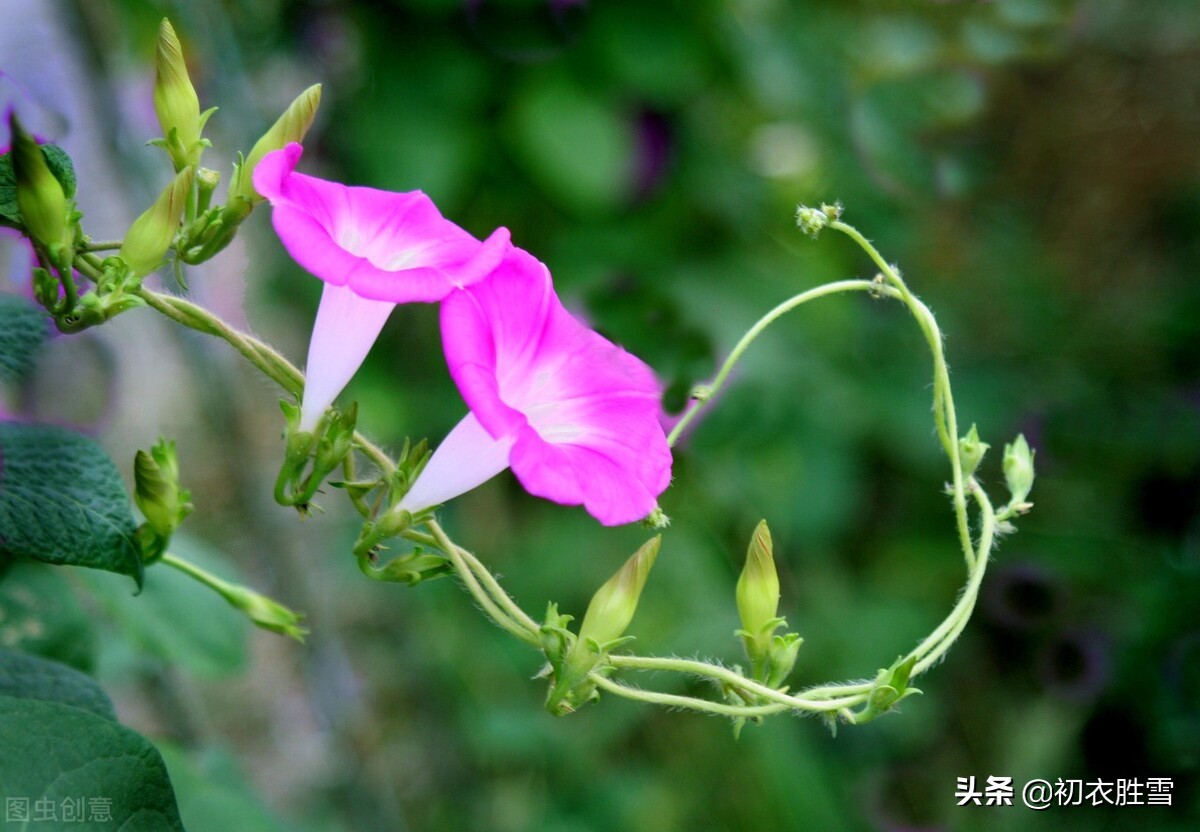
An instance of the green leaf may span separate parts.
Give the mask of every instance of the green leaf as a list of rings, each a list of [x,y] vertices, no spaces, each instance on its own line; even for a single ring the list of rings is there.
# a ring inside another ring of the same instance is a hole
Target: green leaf
[[[94,441],[77,433],[55,426],[0,422],[0,553],[51,563],[89,567],[131,576],[140,589],[143,578],[143,565],[134,538],[136,527],[124,485],[113,463]]]
[[[0,580],[0,645],[55,660],[85,672],[91,671],[95,664],[96,637],[90,620],[80,607],[72,589],[57,569],[31,561],[11,561],[10,569]]]
[[[10,153],[0,154],[0,224],[19,228],[23,225],[16,194],[16,182]],[[65,195],[69,198],[74,196],[76,189],[76,175],[70,158],[62,148],[51,144],[43,144],[41,147],[51,172],[62,185]]]
[[[232,829],[242,832],[298,832],[297,824],[281,822],[247,786],[247,777],[230,754],[220,749],[211,749],[191,754],[170,744],[160,744],[159,748],[177,791],[180,814],[189,832],[225,832]]]
[[[111,720],[116,719],[111,700],[99,685],[90,677],[63,664],[12,650],[0,649],[0,695],[23,699],[33,699],[73,706]]]
[[[14,807],[27,806],[32,827],[42,825],[32,819],[40,817],[57,821],[44,826],[86,832],[184,832],[167,770],[159,753],[145,738],[107,718],[63,703],[0,696],[0,793],[6,797],[7,820],[14,821]]]
[[[0,293],[0,381],[15,382],[25,377],[32,367],[35,353],[48,334],[45,313],[33,303],[17,295]]]
[[[148,571],[143,592],[133,597],[119,578],[97,572],[80,572],[77,577],[85,584],[100,607],[139,649],[202,678],[217,678],[230,675],[245,666],[249,625],[242,613],[232,607],[219,595],[181,572],[159,563]],[[239,580],[236,568],[220,555],[199,543],[177,534],[171,541],[171,550],[208,571]]]

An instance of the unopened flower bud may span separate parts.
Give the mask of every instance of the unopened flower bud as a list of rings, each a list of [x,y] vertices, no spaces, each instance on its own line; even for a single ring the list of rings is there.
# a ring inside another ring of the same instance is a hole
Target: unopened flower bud
[[[622,637],[633,617],[641,594],[661,546],[661,535],[656,535],[640,547],[627,561],[593,596],[580,627],[577,643],[584,647],[594,643],[599,648]]]
[[[1034,451],[1030,449],[1023,433],[1012,443],[1005,446],[1003,466],[1007,486],[1012,496],[1012,506],[1023,506],[1032,487],[1035,475],[1034,468]]]
[[[964,476],[969,477],[976,471],[986,452],[990,448],[989,444],[981,442],[978,435],[977,427],[973,424],[969,432],[959,440],[960,467]]]
[[[156,77],[153,96],[155,109],[168,150],[176,170],[198,163],[202,150],[200,142],[203,120],[200,112],[198,97],[189,76],[180,41],[169,21],[164,18],[160,25],[156,53]]]
[[[599,697],[595,685],[588,676],[599,667],[606,653],[628,639],[622,638],[633,617],[642,591],[661,545],[661,534],[646,542],[626,562],[593,596],[580,627],[578,636],[572,637],[566,627],[571,617],[558,615],[556,606],[551,605],[541,632],[543,646],[554,681],[548,693],[546,704],[548,710],[556,715],[566,714]]]
[[[14,113],[10,113],[9,120],[12,145],[12,158],[18,203],[25,231],[35,240],[48,247],[57,244],[71,243],[69,220],[70,207],[62,185],[51,171],[41,147],[32,136],[23,129]]]
[[[183,262],[194,265],[207,261],[228,246],[236,235],[243,220],[251,213],[253,206],[249,200],[237,195],[231,195],[226,205],[210,208],[186,228],[178,250],[178,256]]]
[[[819,209],[801,205],[797,207],[796,216],[796,224],[805,234],[815,239],[821,230],[825,228],[830,221],[829,215]]]
[[[179,487],[179,472],[174,442],[160,439],[148,452],[140,450],[136,453],[134,470],[135,482],[135,501],[152,529],[162,539],[168,539],[186,516],[191,513],[190,492]]]
[[[243,611],[256,626],[278,633],[302,642],[309,631],[301,624],[303,615],[268,597],[243,586],[235,585],[228,585],[220,592],[231,605]]]
[[[284,148],[290,143],[301,143],[313,122],[321,99],[321,84],[315,84],[304,91],[295,99],[273,125],[256,143],[238,169],[237,178],[233,192],[253,202],[261,201],[263,197],[254,189],[252,178],[254,169],[267,153]]]
[[[844,206],[839,200],[832,203],[825,203],[821,204],[820,209],[821,213],[825,214],[829,221],[837,221],[841,219],[844,211]]]
[[[194,168],[188,166],[178,173],[175,178],[162,192],[153,205],[134,221],[127,232],[119,253],[134,277],[143,277],[162,263],[179,228],[182,215],[193,184]]]
[[[779,620],[777,614],[780,591],[779,582],[773,558],[773,544],[766,520],[760,522],[754,531],[747,552],[746,561],[736,587],[736,596],[739,615],[746,636],[748,648],[759,654],[763,653]]]

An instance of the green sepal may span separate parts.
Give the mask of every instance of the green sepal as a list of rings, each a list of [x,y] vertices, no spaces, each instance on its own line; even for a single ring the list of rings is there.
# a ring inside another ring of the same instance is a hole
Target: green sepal
[[[279,403],[286,417],[286,451],[276,483],[275,498],[281,505],[294,506],[303,514],[307,514],[312,500],[327,477],[341,466],[352,449],[357,415],[357,402],[342,410],[334,407],[327,410],[312,433],[299,430],[300,407],[285,400]]]
[[[213,207],[204,212],[183,231],[177,251],[178,259],[190,265],[202,263],[212,258],[232,242],[241,224],[253,209],[253,202],[237,195],[230,197],[227,205]]]
[[[901,656],[891,667],[879,670],[869,695],[867,702],[861,710],[853,714],[853,723],[858,724],[868,722],[894,709],[899,702],[910,696],[923,693],[920,689],[908,686],[916,660],[915,654],[905,659]]]
[[[394,583],[402,583],[412,587],[422,582],[453,574],[453,566],[446,556],[430,553],[417,546],[412,552],[389,560],[381,566],[377,565],[378,557],[376,551],[369,551],[357,556],[358,566],[364,575],[376,581]]]

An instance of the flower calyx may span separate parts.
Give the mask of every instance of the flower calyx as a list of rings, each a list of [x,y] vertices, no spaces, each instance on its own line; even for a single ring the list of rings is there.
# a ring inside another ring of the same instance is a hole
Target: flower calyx
[[[895,709],[899,702],[911,695],[922,694],[921,690],[909,685],[916,660],[915,654],[906,658],[900,657],[888,668],[879,669],[865,705],[859,711],[842,713],[852,724],[863,724]]]
[[[377,546],[356,556],[360,570],[367,577],[375,581],[391,583],[402,583],[412,587],[422,582],[453,574],[454,570],[449,558],[443,555],[429,552],[418,546],[409,552],[381,564]]]
[[[342,410],[332,406],[327,410],[312,432],[299,429],[301,410],[299,406],[283,399],[280,405],[286,419],[285,436],[285,456],[275,485],[275,499],[281,505],[296,507],[303,514],[307,514],[311,501],[326,478],[343,463],[353,444],[357,414],[357,402]]]
[[[174,442],[160,438],[150,451],[138,450],[135,456],[134,469],[135,488],[134,500],[147,521],[135,533],[142,551],[143,560],[148,563],[155,561],[165,552],[173,533],[194,508],[190,500],[190,492],[180,487],[178,461]]]
[[[241,224],[252,211],[253,203],[241,196],[231,195],[226,205],[211,207],[204,211],[184,229],[177,252],[178,257],[181,261],[190,265],[200,264],[212,258],[230,244],[236,235]]]
[[[962,473],[964,477],[969,478],[974,474],[991,445],[980,441],[976,425],[972,424],[971,428],[966,435],[959,439],[959,460]]]

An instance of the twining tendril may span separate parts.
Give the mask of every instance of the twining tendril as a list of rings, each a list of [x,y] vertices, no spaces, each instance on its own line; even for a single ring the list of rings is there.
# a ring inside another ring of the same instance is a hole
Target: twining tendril
[[[1005,469],[1013,499],[997,510],[973,473],[983,448],[974,432],[961,440],[940,330],[930,309],[913,294],[899,273],[858,230],[840,220],[840,210],[809,209],[801,225],[812,234],[826,228],[848,235],[880,269],[876,278],[832,282],[795,295],[763,315],[738,342],[711,382],[695,390],[692,402],[667,438],[672,447],[728,380],[732,369],[755,340],[777,319],[812,300],[856,291],[901,302],[910,312],[924,335],[933,362],[933,413],[938,439],[951,465],[949,490],[959,543],[967,569],[966,585],[946,618],[913,649],[869,680],[821,685],[794,692],[756,680],[740,670],[709,661],[635,655],[623,638],[607,646],[595,644],[579,681],[589,689],[648,703],[732,717],[737,723],[777,713],[813,713],[858,724],[888,711],[901,699],[917,690],[908,683],[941,660],[963,631],[972,614],[996,536],[1011,529],[1010,519],[1031,508],[1025,500],[1032,477],[1032,456],[1022,439],[1006,450]],[[376,570],[377,542],[387,535],[403,536],[418,547],[441,553],[434,561],[451,569],[488,617],[503,630],[551,657],[546,636],[556,628],[539,622],[520,607],[478,557],[455,543],[430,513],[400,511],[394,528],[379,530],[359,549],[364,571]],[[303,374],[270,346],[229,326],[207,310],[184,299],[138,286],[131,290],[142,302],[180,324],[222,339],[292,396],[303,397]],[[407,488],[424,463],[406,452],[398,462],[356,431],[351,445],[377,469],[365,478],[357,474],[353,455],[345,457],[343,488],[368,525],[377,520],[388,489]],[[664,672],[710,680],[722,698],[707,698],[643,689],[612,678],[618,672]],[[76,257],[78,271],[96,281],[100,276],[94,256],[87,250]],[[973,501],[977,515],[977,537],[973,539],[968,508]],[[115,242],[84,244],[91,251],[115,247]],[[969,438],[973,443],[969,465],[963,453]]]

